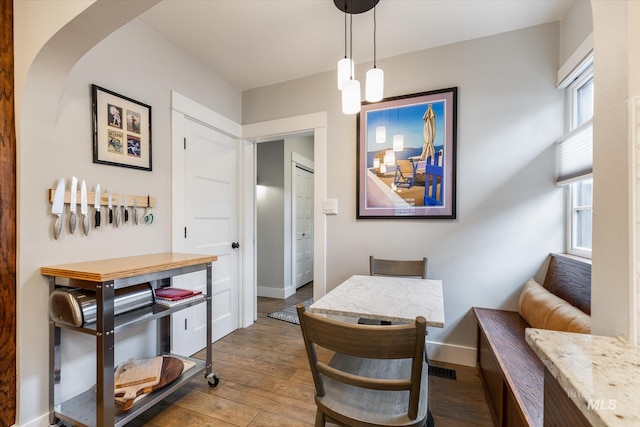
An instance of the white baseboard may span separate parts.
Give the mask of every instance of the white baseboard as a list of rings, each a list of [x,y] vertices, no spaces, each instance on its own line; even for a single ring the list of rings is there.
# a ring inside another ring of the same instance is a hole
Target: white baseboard
[[[261,286],[257,286],[257,296],[260,297],[274,298],[283,299],[285,298],[284,293],[284,289],[280,288]]]
[[[257,286],[257,296],[260,297],[274,298],[281,299],[285,299],[295,294],[297,289],[293,286],[285,288],[281,288],[261,286]]]
[[[16,426],[25,427],[48,427],[52,425],[50,424],[49,423],[49,413],[45,414],[26,423],[15,424],[11,427],[18,427]]]
[[[291,286],[289,287],[284,289],[285,298],[287,298],[295,294],[296,292],[296,288],[295,286]]]
[[[428,355],[429,359],[449,363],[472,367],[476,367],[476,355],[477,351],[475,348],[463,346],[427,341]]]

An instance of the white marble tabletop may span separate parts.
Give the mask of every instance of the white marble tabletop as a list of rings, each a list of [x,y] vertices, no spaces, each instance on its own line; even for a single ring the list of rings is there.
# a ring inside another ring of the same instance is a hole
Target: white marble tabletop
[[[528,328],[526,332],[526,340],[540,358],[545,366],[567,393],[576,406],[594,426],[640,426],[640,347],[634,346],[618,338]]]
[[[442,284],[440,280],[379,276],[371,276],[355,275],[346,280],[310,306],[308,310],[312,312],[362,318],[409,323],[413,322],[417,316],[424,316],[427,321],[427,326],[444,327],[444,305]]]

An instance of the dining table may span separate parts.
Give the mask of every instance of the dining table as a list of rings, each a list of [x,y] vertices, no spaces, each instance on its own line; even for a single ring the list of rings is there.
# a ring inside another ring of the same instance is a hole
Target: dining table
[[[445,323],[444,312],[444,300],[442,284],[442,280],[424,279],[405,277],[353,275],[313,303],[309,308],[311,312],[350,317],[371,319],[392,322],[413,323],[418,315],[426,318],[427,326],[443,328]]]

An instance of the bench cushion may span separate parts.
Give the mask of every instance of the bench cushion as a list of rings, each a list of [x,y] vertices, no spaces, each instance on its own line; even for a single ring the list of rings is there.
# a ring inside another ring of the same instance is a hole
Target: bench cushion
[[[567,332],[586,333],[590,333],[591,329],[591,323],[590,316],[550,292],[532,279],[526,283],[519,300],[519,311],[523,318],[534,328],[549,329]]]

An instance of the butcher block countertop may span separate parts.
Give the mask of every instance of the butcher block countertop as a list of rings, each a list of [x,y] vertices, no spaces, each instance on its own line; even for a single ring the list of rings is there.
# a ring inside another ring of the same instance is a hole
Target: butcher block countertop
[[[168,270],[213,262],[217,260],[217,256],[210,255],[175,253],[158,253],[152,254],[74,263],[41,267],[41,275],[52,276],[95,282],[103,282],[154,273]]]

